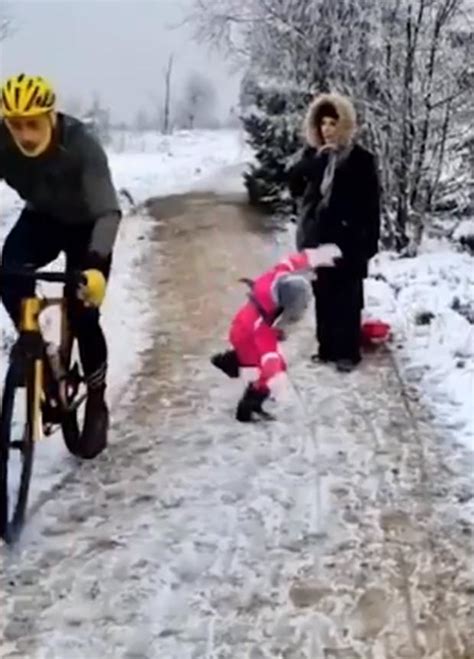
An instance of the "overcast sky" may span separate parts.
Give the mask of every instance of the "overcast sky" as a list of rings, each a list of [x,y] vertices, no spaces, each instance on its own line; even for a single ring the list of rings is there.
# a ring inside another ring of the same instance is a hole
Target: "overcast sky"
[[[218,91],[220,116],[227,114],[229,107],[237,100],[239,75],[231,72],[221,56],[192,41],[190,27],[171,28],[172,24],[178,23],[193,0],[17,0],[7,3],[1,0],[2,7],[7,5],[16,22],[16,32],[0,45],[0,72],[3,77],[22,71],[49,77],[56,85],[60,98],[82,97],[89,101],[94,92],[98,92],[105,103],[111,107],[114,119],[133,119],[139,107],[151,108],[150,93],[162,91],[163,71],[171,52],[175,54],[174,90],[176,94],[192,70],[199,70],[212,78]]]

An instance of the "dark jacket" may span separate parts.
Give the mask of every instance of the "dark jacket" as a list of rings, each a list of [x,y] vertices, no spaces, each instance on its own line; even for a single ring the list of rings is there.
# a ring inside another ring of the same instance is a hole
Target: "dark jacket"
[[[101,145],[80,121],[58,112],[53,142],[46,153],[34,158],[23,155],[16,145],[4,123],[0,121],[0,177],[27,202],[27,206],[56,220],[62,224],[94,224],[90,250],[106,256],[111,253],[121,217],[120,208],[110,173],[107,157]]]
[[[367,277],[368,260],[377,253],[380,229],[380,199],[378,179],[374,157],[370,152],[358,145],[354,145],[346,159],[336,168],[331,194],[327,206],[318,212],[318,205],[321,200],[320,188],[328,156],[326,152],[321,154],[313,147],[306,147],[300,160],[292,166],[288,173],[288,183],[291,194],[295,198],[302,197],[298,228],[298,248],[314,247],[327,242],[338,244],[343,254],[343,260],[339,267],[357,276]]]

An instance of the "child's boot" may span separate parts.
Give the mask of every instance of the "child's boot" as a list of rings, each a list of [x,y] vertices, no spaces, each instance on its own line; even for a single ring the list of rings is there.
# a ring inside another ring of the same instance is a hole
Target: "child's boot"
[[[249,384],[238,404],[236,412],[236,419],[241,422],[249,422],[253,421],[253,414],[256,414],[265,419],[272,420],[274,417],[262,409],[262,404],[269,396],[269,392],[266,390],[258,390],[251,384]]]
[[[224,372],[228,377],[233,378],[238,378],[240,373],[239,367],[239,363],[235,349],[224,352],[215,354],[211,358],[211,363],[217,368]]]

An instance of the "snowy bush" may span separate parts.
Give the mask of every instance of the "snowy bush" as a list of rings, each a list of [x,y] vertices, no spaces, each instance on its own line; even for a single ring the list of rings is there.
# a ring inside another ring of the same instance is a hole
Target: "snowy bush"
[[[474,274],[471,258],[465,254],[457,254],[450,250],[442,251],[439,245],[437,251],[422,254],[413,259],[395,258],[393,254],[380,254],[371,265],[371,276],[365,283],[366,312],[391,323],[400,364],[404,367],[404,375],[419,386],[420,391],[428,404],[436,407],[438,420],[456,429],[459,438],[465,438],[468,445],[474,447],[474,426],[472,414],[472,398],[474,390]]]
[[[301,115],[309,99],[309,94],[294,87],[288,86],[284,87],[276,82],[271,83],[253,82],[247,98],[252,98],[253,102],[242,115],[242,121],[247,134],[247,142],[252,147],[256,163],[251,165],[244,175],[245,184],[248,192],[250,203],[270,212],[281,212],[290,209],[291,203],[286,186],[286,171],[289,159],[299,147],[301,139]]]

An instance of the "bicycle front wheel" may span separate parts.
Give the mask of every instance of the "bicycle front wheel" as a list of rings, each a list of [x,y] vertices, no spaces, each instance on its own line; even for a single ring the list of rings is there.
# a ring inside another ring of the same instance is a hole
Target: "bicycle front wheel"
[[[7,372],[3,394],[0,421],[0,536],[8,543],[12,543],[18,536],[23,526],[32,471],[35,439],[40,431],[40,397],[42,377],[42,364],[40,360],[32,361],[25,366],[18,360],[13,360],[10,364]]]

